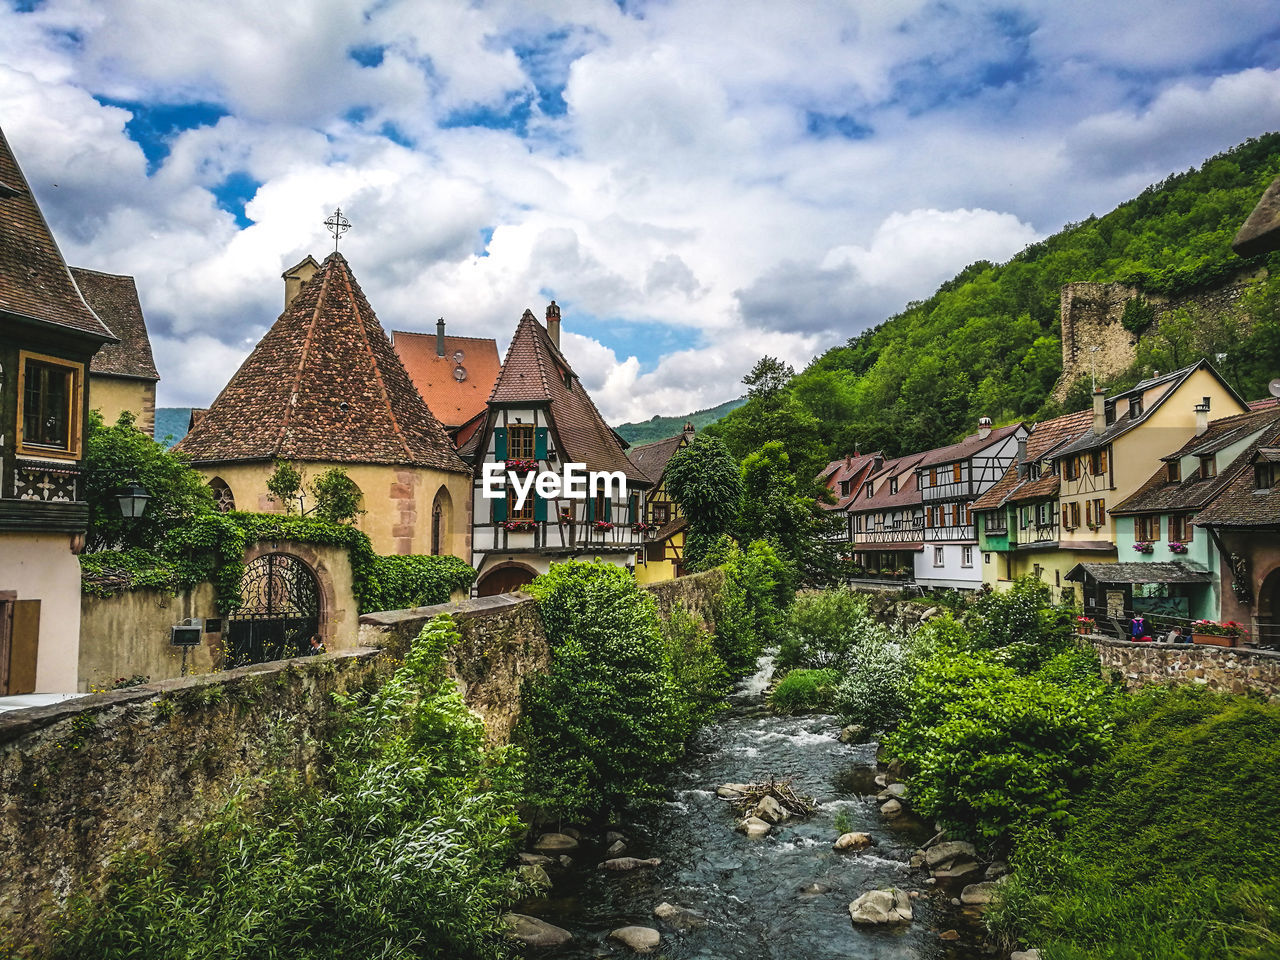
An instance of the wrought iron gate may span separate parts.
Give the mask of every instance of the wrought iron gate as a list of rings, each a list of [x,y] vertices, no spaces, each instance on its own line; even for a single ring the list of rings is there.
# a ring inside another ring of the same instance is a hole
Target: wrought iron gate
[[[241,584],[242,605],[227,618],[228,666],[238,666],[299,656],[310,652],[310,638],[318,634],[320,606],[318,581],[306,564],[297,558],[286,554],[268,554],[254,560],[247,565]]]

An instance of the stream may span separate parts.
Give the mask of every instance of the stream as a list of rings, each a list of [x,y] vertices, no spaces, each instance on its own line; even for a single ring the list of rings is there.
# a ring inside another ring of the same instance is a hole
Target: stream
[[[676,960],[746,958],[765,960],[975,960],[992,956],[983,947],[983,933],[977,913],[950,905],[960,888],[926,885],[927,872],[908,870],[909,857],[932,836],[932,826],[908,814],[890,822],[879,813],[875,744],[845,745],[838,743],[839,719],[821,714],[785,718],[767,713],[763,698],[772,667],[766,657],[758,674],[739,683],[721,720],[701,731],[688,754],[670,773],[668,799],[662,806],[616,828],[627,836],[626,856],[661,858],[660,867],[618,873],[596,868],[607,857],[599,838],[584,835],[571,867],[552,871],[555,884],[545,896],[528,899],[515,908],[573,932],[574,940],[554,955],[573,959],[635,955],[607,937],[611,930],[631,924],[659,929],[663,942],[653,955]],[[753,840],[734,830],[738,817],[732,804],[715,796],[719,784],[791,777],[796,791],[817,799],[817,813],[775,826],[769,836]],[[877,927],[853,926],[847,905],[865,891],[892,886],[917,893],[912,923]],[[853,831],[870,832],[877,845],[858,853],[835,853],[835,817],[843,810]],[[699,912],[706,924],[683,932],[655,918],[653,908],[664,901]],[[956,930],[960,939],[948,942],[938,938],[946,930]]]

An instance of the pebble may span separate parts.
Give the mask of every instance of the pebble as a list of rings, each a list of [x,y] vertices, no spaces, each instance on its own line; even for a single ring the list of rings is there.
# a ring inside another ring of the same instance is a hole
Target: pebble
[[[959,939],[959,934],[955,929],[950,929],[939,934],[939,939],[945,941],[955,941]]]

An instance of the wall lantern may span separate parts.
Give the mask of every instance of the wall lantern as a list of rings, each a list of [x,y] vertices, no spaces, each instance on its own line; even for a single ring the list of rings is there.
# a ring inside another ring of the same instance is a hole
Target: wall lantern
[[[151,497],[145,488],[135,482],[132,482],[119,490],[117,497],[123,517],[127,519],[136,519],[142,516]]]

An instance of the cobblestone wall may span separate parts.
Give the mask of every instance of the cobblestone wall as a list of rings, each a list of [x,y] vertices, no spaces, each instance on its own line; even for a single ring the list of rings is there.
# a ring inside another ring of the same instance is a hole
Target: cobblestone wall
[[[1103,670],[1119,674],[1128,689],[1133,689],[1154,683],[1193,683],[1203,685],[1214,691],[1237,694],[1254,693],[1270,698],[1280,698],[1280,652],[1265,650],[1151,642],[1137,643],[1098,637],[1084,638],[1100,654]]]

